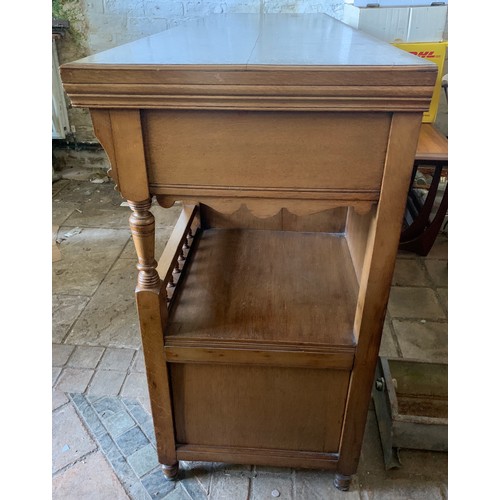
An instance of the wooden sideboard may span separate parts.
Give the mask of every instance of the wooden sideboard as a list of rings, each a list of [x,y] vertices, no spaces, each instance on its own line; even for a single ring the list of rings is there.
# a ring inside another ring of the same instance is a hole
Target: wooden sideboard
[[[61,66],[62,81],[73,105],[90,108],[96,135],[110,158],[112,179],[132,210],[130,224],[138,258],[137,304],[159,460],[167,477],[175,477],[180,459],[328,469],[335,471],[335,485],[345,491],[357,469],[407,193],[423,113],[429,106],[438,66],[356,31],[326,15],[238,15],[212,16]],[[182,201],[183,211],[162,255],[154,256],[155,220],[150,211],[153,196],[165,208]]]

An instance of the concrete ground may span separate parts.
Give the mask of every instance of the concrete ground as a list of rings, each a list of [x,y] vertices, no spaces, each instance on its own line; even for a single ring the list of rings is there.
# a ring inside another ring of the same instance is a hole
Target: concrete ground
[[[385,471],[376,417],[372,408],[369,413],[359,470],[348,493],[342,493],[333,488],[333,474],[329,472],[207,463],[181,463],[181,480],[175,483],[165,481],[158,466],[133,291],[136,277],[135,256],[128,227],[129,208],[121,205],[123,201],[110,183],[95,183],[63,179],[53,183],[53,222],[61,258],[53,263],[53,450],[53,499],[106,500],[127,499],[261,499],[278,497],[284,499],[447,499],[447,453],[400,450],[402,468]],[[427,258],[408,253],[398,255],[380,355],[447,362],[447,237],[441,234]],[[157,218],[158,251],[164,246],[177,219],[179,206],[166,210],[153,205],[152,210]]]

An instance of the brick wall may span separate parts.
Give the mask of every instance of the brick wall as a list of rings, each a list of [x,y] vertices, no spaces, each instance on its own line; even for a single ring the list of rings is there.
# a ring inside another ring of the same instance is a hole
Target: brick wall
[[[180,25],[190,20],[211,14],[232,13],[325,13],[338,19],[342,17],[344,0],[226,0],[222,1],[212,0],[190,0],[186,1],[168,0],[53,0],[53,15],[70,20],[71,30],[58,42],[58,51],[61,64],[68,62]],[[70,125],[74,127],[76,142],[95,142],[88,110],[69,108]]]

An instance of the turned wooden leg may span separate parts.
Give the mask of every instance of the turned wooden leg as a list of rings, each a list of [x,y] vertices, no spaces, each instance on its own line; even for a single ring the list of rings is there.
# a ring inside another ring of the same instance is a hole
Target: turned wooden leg
[[[155,218],[149,210],[151,206],[151,200],[149,199],[140,202],[128,201],[132,214],[129,219],[131,231],[138,258],[138,262],[137,267],[139,271],[137,285],[139,290],[153,290],[157,288],[160,283],[160,279],[156,270],[157,263],[154,257],[155,231]]]
[[[348,491],[351,483],[352,477],[351,475],[344,475],[338,472],[335,474],[334,481],[334,486],[338,489],[342,491]]]
[[[136,298],[149,392],[157,445],[158,460],[162,464],[176,464],[177,461],[170,389],[164,349],[164,340],[165,326],[168,314],[167,305],[166,288],[162,284],[156,268],[157,264],[154,258],[155,228],[154,216],[149,210],[151,206],[151,199],[136,202],[129,200],[129,205],[132,210],[130,218],[130,226],[138,258],[137,270],[139,270],[136,289]],[[169,471],[166,475],[175,476],[174,470],[178,466],[165,466]]]
[[[162,465],[162,469],[164,476],[165,474],[166,479],[171,481],[176,479],[178,474],[179,467],[178,466],[178,462],[174,463],[176,464],[170,465]]]

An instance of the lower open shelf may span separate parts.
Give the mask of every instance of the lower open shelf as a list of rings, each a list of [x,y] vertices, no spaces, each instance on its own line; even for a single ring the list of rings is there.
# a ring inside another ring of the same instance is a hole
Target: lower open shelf
[[[248,348],[265,345],[271,348],[285,348],[307,350],[337,349],[349,351],[354,348],[353,324],[357,300],[358,286],[348,247],[343,234],[282,231],[227,229],[207,229],[199,232],[192,244],[189,258],[177,287],[175,298],[170,307],[166,336],[166,346],[240,346]]]

